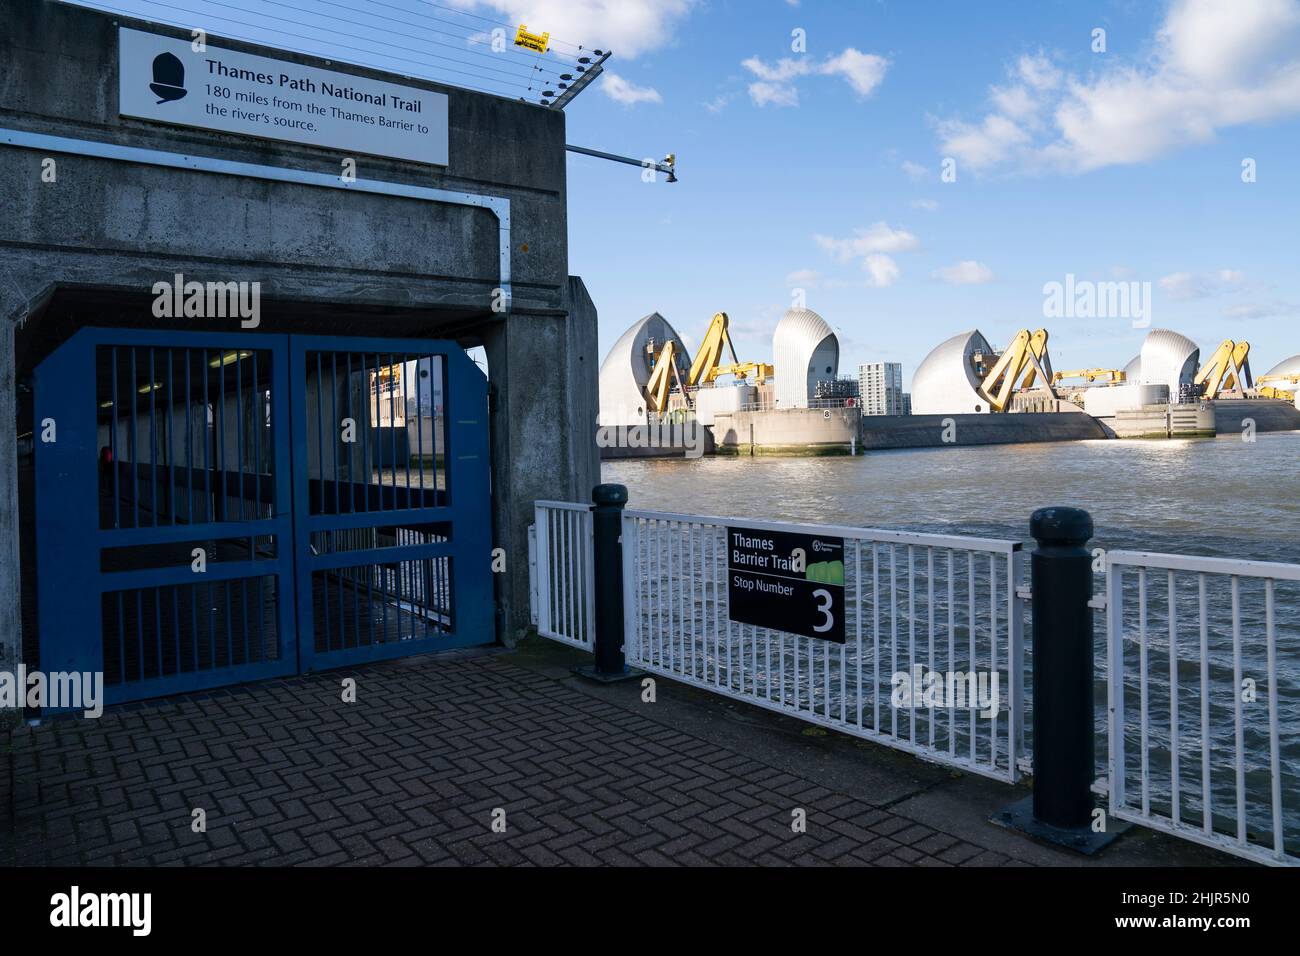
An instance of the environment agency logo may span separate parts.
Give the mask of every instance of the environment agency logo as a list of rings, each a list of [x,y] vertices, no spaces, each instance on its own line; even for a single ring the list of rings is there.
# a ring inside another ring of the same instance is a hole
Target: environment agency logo
[[[159,97],[158,104],[178,100],[185,97],[187,93],[184,84],[185,72],[183,62],[171,52],[164,52],[156,57],[153,62],[153,81],[149,88]]]

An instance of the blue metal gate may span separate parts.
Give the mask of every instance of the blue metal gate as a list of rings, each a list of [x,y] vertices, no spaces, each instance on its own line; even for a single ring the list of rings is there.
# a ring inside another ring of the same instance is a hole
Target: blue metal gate
[[[45,359],[35,371],[37,623],[42,671],[103,671],[108,704],[493,640],[485,379],[455,343],[307,338],[265,334],[218,334],[86,328]]]

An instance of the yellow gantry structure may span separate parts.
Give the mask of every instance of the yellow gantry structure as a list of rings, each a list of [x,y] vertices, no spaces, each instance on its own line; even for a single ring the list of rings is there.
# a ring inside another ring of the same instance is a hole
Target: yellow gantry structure
[[[731,374],[743,384],[751,374],[755,376],[756,384],[762,384],[774,374],[773,366],[763,363],[742,363],[738,359],[728,331],[729,321],[726,312],[717,312],[712,319],[687,376],[687,387],[695,387],[700,384],[711,385],[719,376]],[[721,364],[724,346],[730,354],[732,360],[731,364]]]
[[[1053,386],[1064,380],[1075,378],[1083,378],[1090,384],[1100,378],[1104,378],[1114,385],[1126,382],[1126,374],[1123,370],[1099,368],[1055,372],[1052,379]]]
[[[992,411],[1003,412],[1010,406],[1013,394],[1018,388],[1025,389],[1032,388],[1037,380],[1042,379],[1042,386],[1051,391],[1053,376],[1047,351],[1048,331],[1040,328],[1031,334],[1028,329],[1022,329],[984,377],[978,391],[988,401]]]
[[[1227,393],[1244,394],[1244,390],[1254,386],[1248,360],[1250,345],[1245,341],[1236,342],[1227,338],[1219,346],[1209,360],[1200,370],[1194,380],[1195,386],[1204,386],[1204,398],[1213,400]]]

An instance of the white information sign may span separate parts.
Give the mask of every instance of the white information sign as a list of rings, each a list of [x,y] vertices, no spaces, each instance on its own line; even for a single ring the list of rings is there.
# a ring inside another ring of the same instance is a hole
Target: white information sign
[[[443,166],[448,163],[448,102],[445,94],[208,46],[199,53],[189,41],[123,28],[119,30],[119,111],[123,115],[172,124],[320,146],[351,153],[362,153]]]

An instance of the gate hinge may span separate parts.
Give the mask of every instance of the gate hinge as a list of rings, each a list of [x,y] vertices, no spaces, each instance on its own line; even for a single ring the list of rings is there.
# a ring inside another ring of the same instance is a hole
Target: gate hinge
[[[1107,606],[1107,600],[1105,595],[1096,595],[1089,600],[1088,605],[1089,608],[1097,610],[1106,610]]]

